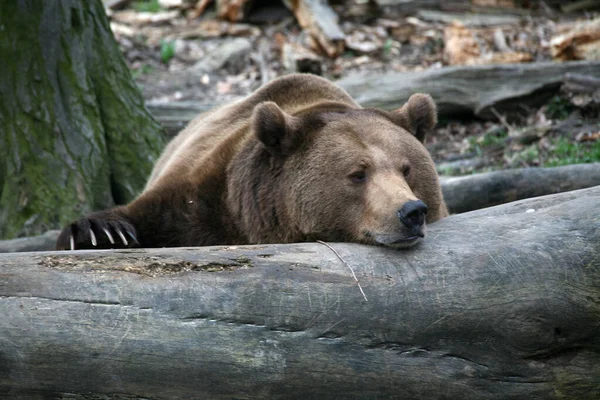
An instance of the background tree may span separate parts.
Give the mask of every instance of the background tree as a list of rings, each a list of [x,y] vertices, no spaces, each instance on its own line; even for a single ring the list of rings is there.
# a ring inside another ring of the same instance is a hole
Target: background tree
[[[7,238],[41,233],[47,229],[60,227],[69,221],[90,211],[130,201],[141,189],[163,145],[160,128],[143,104],[143,99],[133,81],[112,33],[101,1],[58,0],[41,2],[32,0],[14,0],[0,3],[0,157],[0,237]]]

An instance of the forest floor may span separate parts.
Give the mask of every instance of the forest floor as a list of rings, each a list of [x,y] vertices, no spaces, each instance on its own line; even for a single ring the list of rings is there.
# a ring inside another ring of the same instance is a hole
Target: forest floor
[[[294,71],[317,73],[333,80],[359,72],[374,74],[390,71],[413,71],[462,64],[485,64],[516,61],[521,62],[559,61],[553,52],[552,41],[584,24],[597,26],[598,34],[596,59],[600,58],[600,21],[594,13],[563,14],[548,7],[537,11],[512,9],[494,13],[458,14],[421,10],[411,16],[389,14],[355,1],[333,6],[344,34],[344,52],[331,58],[317,49],[306,31],[301,28],[291,12],[276,2],[264,2],[267,6],[253,9],[244,22],[228,22],[218,18],[215,10],[207,8],[199,18],[190,18],[190,9],[163,9],[157,1],[137,1],[123,10],[110,12],[111,25],[134,77],[148,102],[194,101],[211,104],[221,104],[246,95],[273,78]],[[436,161],[440,174],[459,175],[498,169],[533,166],[549,166],[600,161],[600,89],[585,95],[561,90],[542,107],[524,109],[520,116],[509,120],[498,114],[496,120],[465,119],[440,121],[434,134],[428,136],[426,145]],[[532,138],[528,141],[512,140],[515,136]],[[532,131],[532,135],[523,135],[523,131]]]

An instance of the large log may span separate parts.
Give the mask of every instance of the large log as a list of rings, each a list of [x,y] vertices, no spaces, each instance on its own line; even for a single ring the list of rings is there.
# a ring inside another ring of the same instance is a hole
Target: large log
[[[541,105],[560,88],[566,73],[579,73],[600,79],[600,61],[581,61],[560,63],[547,62],[524,64],[513,64],[451,67],[404,73],[395,72],[375,75],[358,74],[341,79],[337,83],[349,92],[352,97],[365,107],[377,107],[387,109],[393,109],[404,103],[415,92],[430,93],[438,106],[438,111],[441,117],[455,117],[461,114],[474,114],[482,118],[495,117],[490,108],[494,108],[499,112],[510,112],[521,109],[525,105]]]
[[[490,172],[458,177],[442,177],[441,182],[444,198],[451,213],[461,213],[523,199],[595,186],[600,185],[600,162],[590,164],[581,164],[550,168],[527,168]]]
[[[346,398],[507,399],[548,398],[585,399],[600,398],[600,187],[519,202],[450,217],[431,226],[424,244],[408,251],[339,243],[331,244],[345,263],[327,246],[316,243],[281,245],[111,251],[93,251],[1,254],[0,260],[0,397],[36,399],[59,398],[195,399],[218,398]]]
[[[438,110],[440,118],[454,118],[462,114],[472,114],[486,118],[497,118],[491,111],[491,106],[500,112],[522,109],[522,105],[532,105],[541,104],[551,96],[557,93],[567,73],[587,75],[592,78],[600,78],[600,61],[584,61],[580,62],[516,64],[447,67],[416,72],[392,73],[371,75],[365,74],[356,74],[335,82],[345,89],[364,107],[378,107],[386,109],[395,109],[404,103],[414,92],[424,92],[432,95],[438,106]],[[217,105],[185,101],[187,102],[148,103],[148,107],[157,120],[161,123],[170,134],[175,134],[201,111],[207,110]]]

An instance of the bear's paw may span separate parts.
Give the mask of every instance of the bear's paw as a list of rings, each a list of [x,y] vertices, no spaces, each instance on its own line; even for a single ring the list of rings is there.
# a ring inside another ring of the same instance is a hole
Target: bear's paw
[[[57,250],[96,249],[126,248],[137,247],[139,244],[136,235],[136,230],[134,226],[124,219],[110,214],[104,215],[100,212],[88,216],[72,223],[63,229],[57,240]]]

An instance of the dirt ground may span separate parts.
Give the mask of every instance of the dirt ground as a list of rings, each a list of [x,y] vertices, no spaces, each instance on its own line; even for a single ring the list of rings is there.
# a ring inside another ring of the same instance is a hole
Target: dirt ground
[[[188,10],[156,8],[149,11],[143,7],[154,2],[139,2],[128,5],[128,9],[110,12],[111,25],[134,77],[149,103],[191,101],[210,104],[220,104],[248,94],[270,79],[294,71],[317,73],[333,80],[358,72],[376,74],[388,71],[410,71],[454,65],[522,61],[532,62],[553,60],[551,41],[556,37],[598,17],[592,12],[565,14],[547,7],[535,10],[512,9],[478,14],[451,14],[423,9],[409,16],[385,13],[363,1],[331,2],[345,36],[344,50],[339,56],[329,57],[317,48],[308,33],[299,26],[292,13],[279,2],[257,2],[263,6],[253,8],[244,22],[228,22],[218,18],[214,9],[207,8],[200,17],[191,19]],[[427,138],[427,146],[436,161],[440,174],[459,175],[496,169],[535,166],[550,166],[584,162],[600,161],[600,90],[590,94],[570,93],[562,90],[541,108],[527,110],[517,119],[507,120],[501,115],[490,121],[471,119],[441,121],[435,133]],[[302,60],[295,64],[287,55],[290,49],[300,50]],[[458,51],[451,52],[452,40],[467,34],[468,42],[458,42]]]

